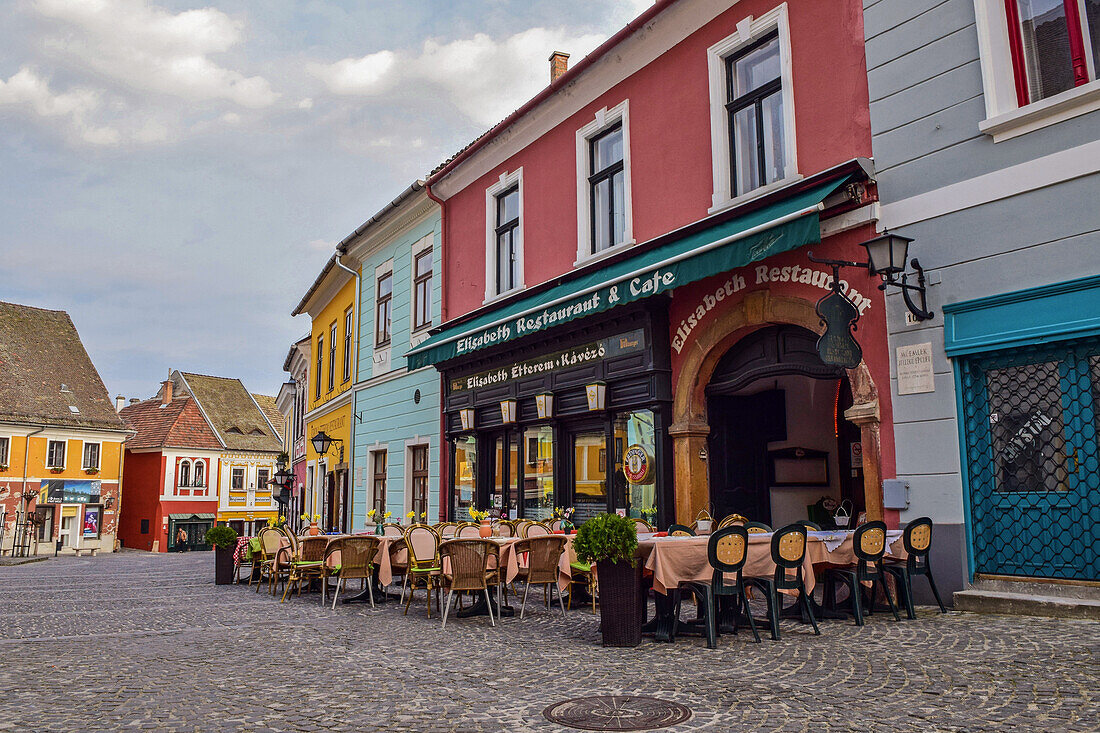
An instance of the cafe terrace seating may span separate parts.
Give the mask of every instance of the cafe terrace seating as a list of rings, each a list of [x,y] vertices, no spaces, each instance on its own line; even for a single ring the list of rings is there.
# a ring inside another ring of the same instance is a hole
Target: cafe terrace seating
[[[439,549],[443,569],[441,585],[448,590],[446,604],[443,613],[443,628],[445,629],[449,612],[453,602],[455,592],[481,592],[484,597],[491,625],[495,627],[492,602],[488,589],[490,585],[497,585],[499,576],[499,545],[491,540],[478,538],[457,538],[443,542]]]

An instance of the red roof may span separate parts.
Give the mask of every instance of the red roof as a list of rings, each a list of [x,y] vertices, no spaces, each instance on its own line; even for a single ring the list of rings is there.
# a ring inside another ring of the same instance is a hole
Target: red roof
[[[137,431],[137,435],[126,443],[127,448],[188,448],[214,450],[221,450],[221,445],[192,398],[186,395],[173,398],[170,404],[164,405],[159,397],[124,407],[119,414],[128,426]]]

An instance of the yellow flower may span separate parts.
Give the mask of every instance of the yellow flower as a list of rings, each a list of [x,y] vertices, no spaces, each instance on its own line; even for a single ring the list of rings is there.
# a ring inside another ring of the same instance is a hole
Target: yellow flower
[[[317,522],[320,521],[321,517],[321,515],[319,514],[314,514],[313,517],[313,521]]]
[[[392,516],[391,512],[388,512],[388,511],[383,515],[386,520]]]
[[[426,512],[422,512],[420,515],[421,520],[426,519]]]
[[[376,513],[376,509],[371,509],[367,512],[367,516],[373,519]]]
[[[411,519],[415,517],[415,512],[411,511],[409,511],[406,515],[407,518]]]

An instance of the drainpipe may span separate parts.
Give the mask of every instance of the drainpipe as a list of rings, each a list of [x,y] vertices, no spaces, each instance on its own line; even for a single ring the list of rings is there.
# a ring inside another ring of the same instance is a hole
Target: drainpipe
[[[27,489],[26,485],[28,470],[28,464],[30,448],[30,440],[31,436],[44,432],[47,428],[43,425],[36,430],[28,434],[25,438],[24,457],[24,461],[22,481],[22,492],[19,499],[24,503],[25,510],[24,515],[29,509],[29,504],[23,498]],[[14,543],[17,538],[13,535],[13,544],[12,553],[14,556]],[[24,532],[27,531],[25,526],[26,516],[24,516]],[[55,527],[59,526],[59,522],[55,521]],[[18,504],[16,508],[18,523]],[[53,541],[52,535],[50,540]]]
[[[349,446],[348,455],[344,462],[348,465],[347,474],[347,494],[349,504],[347,508],[347,527],[351,527],[353,521],[354,491],[353,471],[356,415],[355,394],[354,385],[359,382],[358,375],[359,370],[360,350],[361,276],[359,272],[348,267],[342,263],[341,258],[344,254],[338,249],[336,253],[335,264],[340,268],[351,274],[355,279],[353,314],[355,352],[353,356],[353,377],[351,401],[351,420],[349,426]]]
[[[439,426],[439,459],[437,463],[439,467],[438,484],[438,515],[441,522],[449,519],[448,507],[449,503],[451,467],[448,460],[450,455],[449,444],[446,433],[446,419],[442,401],[446,391],[443,373],[439,372],[438,377],[440,385]],[[428,197],[440,207],[440,225],[439,270],[441,301],[440,303],[441,323],[447,322],[447,312],[444,299],[446,293],[445,282],[444,252],[447,243],[446,212],[445,202],[433,193],[430,185],[425,185],[424,189]],[[448,477],[445,482],[444,476]]]

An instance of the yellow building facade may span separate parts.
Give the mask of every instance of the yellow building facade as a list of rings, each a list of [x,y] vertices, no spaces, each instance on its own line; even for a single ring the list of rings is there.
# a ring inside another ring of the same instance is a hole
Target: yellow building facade
[[[311,517],[318,516],[321,529],[346,531],[351,527],[351,477],[349,468],[351,455],[353,386],[357,378],[357,313],[355,307],[357,288],[356,278],[337,265],[335,255],[329,261],[292,315],[307,313],[311,319],[311,340],[306,423],[306,476],[302,496],[296,498],[301,512]],[[320,455],[316,450],[314,438],[323,433],[329,440],[327,451]]]

